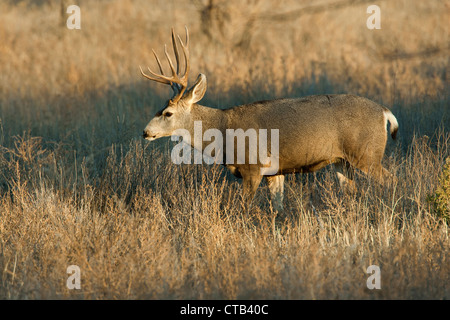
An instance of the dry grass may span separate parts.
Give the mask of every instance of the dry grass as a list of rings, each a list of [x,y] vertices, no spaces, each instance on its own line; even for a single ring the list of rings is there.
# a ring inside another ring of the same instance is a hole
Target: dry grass
[[[61,27],[59,1],[0,3],[0,51],[0,299],[62,298],[67,299],[203,299],[207,298],[276,299],[448,299],[450,295],[449,226],[433,212],[425,198],[434,191],[446,158],[450,156],[448,77],[449,15],[445,1],[381,1],[382,30],[370,31],[366,28],[366,4],[314,12],[302,9],[318,3],[306,1],[215,2],[209,34],[200,20],[201,1],[187,2],[176,6],[174,1],[79,1],[82,12],[82,29],[74,32]],[[341,195],[332,172],[325,170],[313,175],[291,176],[287,179],[285,203],[288,220],[275,216],[271,209],[265,184],[259,189],[250,218],[243,217],[239,182],[219,166],[177,166],[169,161],[170,144],[164,140],[149,144],[139,138],[142,128],[167,97],[167,89],[142,80],[137,66],[152,63],[151,48],[159,49],[169,40],[171,24],[181,31],[186,23],[191,31],[192,71],[206,73],[210,85],[203,104],[224,107],[260,99],[321,93],[349,92],[369,97],[390,107],[400,122],[400,141],[389,143],[384,164],[399,180],[385,189],[359,176],[356,195]],[[366,268],[373,264],[381,266],[381,290],[366,289]],[[74,264],[81,268],[81,290],[66,289],[67,266]],[[299,8],[300,18],[285,16],[281,22],[274,13],[294,12]]]

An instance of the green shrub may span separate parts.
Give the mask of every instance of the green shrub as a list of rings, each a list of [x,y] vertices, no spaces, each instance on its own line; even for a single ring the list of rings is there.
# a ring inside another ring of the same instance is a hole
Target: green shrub
[[[439,184],[434,194],[428,195],[427,200],[433,207],[435,212],[438,216],[443,218],[446,223],[449,223],[450,219],[450,157],[447,157],[443,170],[442,174],[439,180]]]

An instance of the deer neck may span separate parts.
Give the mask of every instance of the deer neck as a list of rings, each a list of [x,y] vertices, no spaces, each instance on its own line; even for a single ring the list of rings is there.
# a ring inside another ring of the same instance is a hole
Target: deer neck
[[[200,149],[199,140],[202,140],[201,147],[201,152],[208,145],[209,141],[203,141],[203,135],[206,131],[210,129],[214,129],[219,130],[225,137],[225,132],[227,124],[227,120],[226,113],[222,110],[195,104],[191,108],[191,116],[188,125],[186,129],[190,132],[191,140],[190,145],[196,149]],[[197,141],[196,145],[193,144]]]

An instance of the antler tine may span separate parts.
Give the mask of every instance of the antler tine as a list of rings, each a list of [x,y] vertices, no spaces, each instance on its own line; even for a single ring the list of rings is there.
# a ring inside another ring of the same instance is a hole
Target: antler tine
[[[173,77],[175,81],[178,77],[177,73],[174,67],[171,59],[167,51],[167,47],[165,44],[165,55],[168,61],[170,68],[172,72],[172,77]],[[177,67],[178,69],[178,66]]]
[[[139,66],[141,74],[146,78],[150,80],[156,81],[165,84],[171,84],[171,82],[166,79],[163,78],[154,78],[144,73],[141,67],[142,66]],[[148,68],[148,69],[152,74],[157,76],[159,77],[159,75],[157,75]]]
[[[152,48],[152,51],[154,55],[160,70],[161,74],[164,75],[164,74],[161,63],[155,51]]]
[[[183,77],[186,77],[186,80],[189,73],[190,64],[189,63],[189,34],[187,26],[185,26],[186,38],[186,43],[184,44],[179,35],[177,36],[179,40],[182,47],[185,58],[185,73]]]
[[[189,47],[189,32],[187,26],[185,26],[186,40],[186,47]]]
[[[176,60],[177,66],[177,68],[176,73],[179,74],[180,64],[179,53],[177,45],[176,40],[174,29],[172,26],[172,43]]]
[[[171,85],[174,83],[178,83],[177,84],[181,81],[180,80],[176,75],[171,77],[166,76],[157,74],[154,72],[148,67],[147,66],[148,71],[157,78],[154,78],[145,74],[143,75],[147,78],[151,80],[159,81],[159,82]],[[142,74],[142,69],[141,72]]]

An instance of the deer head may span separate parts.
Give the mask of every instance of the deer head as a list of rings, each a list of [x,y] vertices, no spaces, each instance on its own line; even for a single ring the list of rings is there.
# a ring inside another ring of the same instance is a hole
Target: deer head
[[[167,46],[165,46],[165,53],[171,72],[171,76],[165,76],[162,65],[155,51],[152,50],[159,68],[160,74],[155,73],[149,68],[150,75],[145,74],[140,67],[141,74],[146,78],[164,84],[170,85],[173,91],[173,95],[155,115],[153,119],[148,124],[144,130],[143,137],[150,141],[167,136],[171,136],[174,131],[178,129],[187,127],[191,121],[191,111],[193,104],[202,99],[206,91],[207,86],[206,81],[206,76],[202,74],[199,75],[195,83],[191,88],[187,90],[189,70],[190,69],[189,56],[189,34],[186,26],[186,38],[184,43],[178,34],[176,37],[172,27],[172,43],[176,61],[176,70],[167,51]],[[180,75],[180,54],[178,48],[177,39],[182,48],[184,59],[184,73]]]

